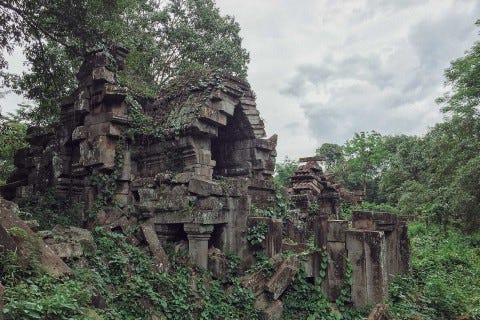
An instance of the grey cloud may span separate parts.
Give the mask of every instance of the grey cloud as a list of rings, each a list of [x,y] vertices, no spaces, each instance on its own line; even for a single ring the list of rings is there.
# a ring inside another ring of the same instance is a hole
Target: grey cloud
[[[448,57],[460,55],[459,48],[462,48],[464,43],[471,41],[473,25],[477,16],[480,12],[480,5],[477,5],[476,10],[471,11],[467,16],[463,13],[455,12],[450,12],[439,19],[433,20],[425,20],[412,27],[409,36],[409,40],[420,58],[421,64],[423,68],[433,68],[437,69],[448,62]]]
[[[307,84],[319,85],[322,83],[329,81],[350,79],[366,81],[382,89],[393,85],[394,75],[391,71],[386,69],[382,64],[380,57],[372,55],[368,56],[353,55],[345,59],[337,61],[331,57],[326,58],[321,65],[302,65],[297,68],[297,74],[289,81],[288,86],[279,91],[283,94],[298,97],[305,95]]]
[[[452,58],[461,56],[464,50],[472,45],[475,29],[473,25],[480,10],[480,2],[465,16],[465,6],[460,10],[453,9],[436,18],[427,17],[410,28],[407,39],[397,41],[392,56],[382,56],[382,52],[367,55],[351,54],[341,59],[337,59],[332,55],[325,57],[317,64],[305,64],[297,67],[296,72],[285,87],[280,91],[283,95],[295,97],[306,116],[310,132],[314,135],[317,140],[341,143],[352,137],[353,133],[373,129],[386,134],[406,133],[415,134],[424,130],[429,120],[438,118],[438,110],[433,99],[438,95],[443,81],[443,72]],[[319,92],[327,93],[328,98],[322,99],[315,98]],[[396,5],[407,7],[415,2],[404,1]],[[388,5],[384,2],[376,1],[381,5]]]

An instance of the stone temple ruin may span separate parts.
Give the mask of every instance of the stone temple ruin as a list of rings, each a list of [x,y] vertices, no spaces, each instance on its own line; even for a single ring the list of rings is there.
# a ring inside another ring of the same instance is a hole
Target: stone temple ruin
[[[409,249],[405,220],[387,213],[353,212],[352,221],[339,220],[340,199],[359,201],[359,195],[348,192],[323,174],[317,158],[306,158],[293,177],[288,195],[294,208],[287,218],[258,217],[252,208],[275,208],[276,200],[273,178],[275,164],[277,136],[266,138],[263,122],[256,107],[255,96],[248,83],[232,76],[211,76],[206,84],[201,80],[194,85],[188,82],[175,84],[170,91],[161,92],[157,100],[140,106],[118,82],[116,72],[122,69],[127,50],[116,48],[110,52],[99,50],[88,54],[77,76],[80,87],[62,104],[59,125],[50,129],[30,128],[27,134],[29,147],[18,152],[15,158],[16,170],[2,189],[3,197],[17,201],[48,189],[64,195],[82,205],[83,218],[87,219],[87,211],[97,213],[97,223],[105,223],[113,213],[116,218],[149,225],[162,246],[170,242],[186,241],[193,262],[220,277],[225,266],[222,260],[226,253],[234,253],[242,258],[242,269],[246,270],[255,260],[254,253],[262,249],[267,256],[276,259],[286,252],[304,252],[311,241],[329,255],[322,286],[331,300],[336,300],[345,281],[348,260],[352,270],[352,303],[357,306],[377,303],[385,299],[388,281],[393,275],[409,272]],[[244,284],[253,288],[259,298],[270,301],[264,308],[279,308],[281,295],[301,265],[311,279],[321,277],[321,254],[317,251],[299,260],[287,259],[278,265],[276,273],[269,279],[248,277]],[[260,224],[266,225],[265,238],[259,247],[247,242],[248,229]],[[94,210],[106,197],[118,206],[115,213]],[[151,120],[149,130],[134,130],[139,115]]]

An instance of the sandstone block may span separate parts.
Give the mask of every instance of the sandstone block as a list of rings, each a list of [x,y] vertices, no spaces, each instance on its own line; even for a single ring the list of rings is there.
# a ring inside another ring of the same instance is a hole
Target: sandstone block
[[[202,120],[215,125],[218,126],[225,126],[227,123],[227,116],[224,114],[214,109],[206,107],[202,107],[200,110],[199,114],[199,118]]]
[[[267,320],[277,320],[281,319],[283,311],[283,305],[282,301],[278,300],[276,300],[266,309],[262,312],[262,319]]]
[[[222,195],[223,193],[221,186],[217,183],[213,181],[205,179],[199,178],[192,178],[189,182],[188,188],[189,192],[202,196],[218,195]]]
[[[28,264],[32,256],[34,255],[39,257],[41,269],[52,276],[59,277],[73,274],[73,272],[54,252],[54,251],[41,240],[37,238],[33,231],[29,228],[27,224],[16,215],[16,211],[18,210],[18,205],[0,198],[0,225],[5,229],[17,228],[21,233],[14,237],[17,248],[17,253],[20,263]]]
[[[298,270],[296,265],[291,258],[284,261],[276,272],[265,285],[265,290],[273,294],[273,299],[276,300],[280,297],[292,282],[294,277]]]
[[[167,272],[170,267],[170,264],[167,256],[163,248],[155,231],[153,224],[147,222],[141,226],[141,231],[142,229],[143,234],[153,258],[154,264],[158,272],[162,273]]]
[[[93,69],[92,74],[93,80],[106,82],[113,83],[115,82],[115,75],[113,72],[102,66],[103,67],[97,67]]]
[[[260,271],[256,272],[250,273],[241,278],[241,282],[242,286],[251,289],[257,296],[264,292],[264,289],[268,279],[266,277],[263,272]]]
[[[352,301],[355,306],[364,306],[383,302],[387,294],[387,278],[385,252],[385,237],[383,232],[359,230],[348,230],[346,238],[348,257],[352,264]]]
[[[208,269],[212,274],[213,277],[217,279],[225,279],[228,274],[229,269],[228,268],[229,264],[228,260],[225,255],[222,251],[213,247],[208,250]]]
[[[344,220],[328,220],[328,230],[327,241],[332,242],[345,242],[346,232],[348,228],[348,221]]]

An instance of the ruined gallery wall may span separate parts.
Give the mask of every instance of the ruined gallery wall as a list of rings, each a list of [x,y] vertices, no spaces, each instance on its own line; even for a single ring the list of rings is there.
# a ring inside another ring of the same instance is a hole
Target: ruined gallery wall
[[[127,52],[119,47],[111,51],[99,50],[90,52],[78,73],[79,87],[61,106],[60,122],[54,129],[29,128],[27,140],[31,146],[18,152],[15,158],[16,170],[1,193],[9,199],[20,200],[51,189],[82,205],[84,213],[94,207],[106,187],[111,188],[112,201],[123,208],[116,210],[151,227],[162,245],[172,242],[186,242],[193,261],[203,267],[218,271],[222,255],[233,252],[243,258],[243,269],[252,264],[255,250],[246,239],[247,229],[259,223],[268,225],[262,249],[270,257],[278,257],[285,251],[302,252],[308,248],[307,243],[313,236],[315,246],[327,251],[328,262],[323,286],[332,301],[337,298],[345,281],[348,256],[352,269],[352,296],[354,304],[361,305],[378,302],[385,298],[387,283],[394,274],[409,272],[409,250],[405,221],[388,214],[354,213],[352,222],[339,220],[339,199],[347,197],[358,203],[360,195],[347,192],[324,175],[315,158],[306,158],[293,177],[289,195],[295,208],[285,220],[252,216],[252,208],[272,208],[276,204],[273,176],[275,165],[277,136],[266,139],[263,122],[256,107],[254,92],[245,81],[229,76],[216,77],[209,86],[191,88],[189,84],[180,85],[142,107],[142,112],[151,119],[156,133],[132,133],[132,101],[127,90],[118,84],[116,73],[122,66]],[[304,264],[308,276],[320,277],[321,257],[318,253],[309,256]],[[291,274],[294,269],[289,262],[282,270]]]

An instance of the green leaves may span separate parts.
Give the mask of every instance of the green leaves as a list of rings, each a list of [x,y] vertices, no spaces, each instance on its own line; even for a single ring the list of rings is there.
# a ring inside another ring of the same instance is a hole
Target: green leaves
[[[4,184],[13,171],[15,167],[13,162],[13,158],[16,151],[26,146],[25,136],[26,134],[26,127],[25,125],[7,117],[3,117],[0,113],[0,185]]]
[[[241,46],[242,40],[239,35],[240,27],[232,17],[221,15],[213,0],[169,0],[161,5],[156,0],[123,0],[119,1],[103,0],[83,0],[79,1],[63,0],[46,1],[26,0],[15,0],[7,2],[0,0],[0,30],[0,48],[10,51],[16,46],[23,46],[29,70],[21,75],[5,74],[1,69],[6,63],[0,54],[0,77],[3,86],[8,87],[32,100],[32,104],[21,111],[20,117],[40,126],[57,122],[60,102],[76,88],[75,76],[84,53],[93,46],[102,45],[108,46],[121,44],[130,50],[124,69],[119,76],[120,82],[129,88],[134,95],[152,99],[175,78],[195,72],[214,69],[224,71],[245,78],[249,59],[248,52]]]
[[[247,235],[246,237],[248,242],[253,245],[261,245],[265,239],[267,231],[268,231],[268,226],[266,223],[262,222],[248,228],[247,231]]]
[[[430,319],[456,319],[461,317],[472,319],[477,319],[480,315],[478,307],[480,300],[480,257],[478,253],[478,240],[480,235],[478,232],[468,235],[454,228],[448,228],[446,233],[441,228],[431,225],[427,228],[425,224],[413,223],[408,227],[412,246],[412,261],[413,273],[409,275],[397,276],[389,287],[389,295],[390,315],[395,319],[411,319],[415,318]]]

